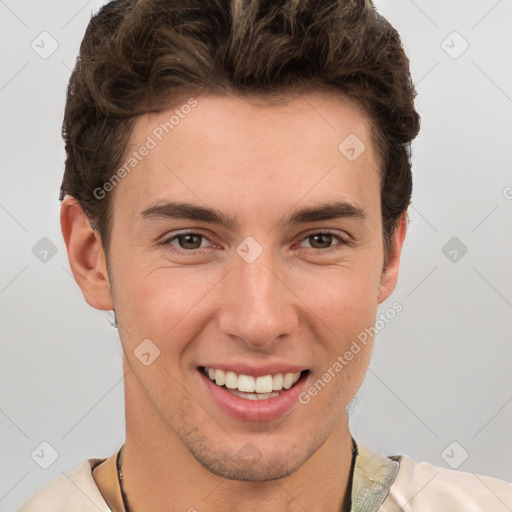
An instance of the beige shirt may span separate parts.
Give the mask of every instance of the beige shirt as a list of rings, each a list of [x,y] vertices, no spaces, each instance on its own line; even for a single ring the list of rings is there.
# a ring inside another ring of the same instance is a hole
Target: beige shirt
[[[355,440],[357,451],[354,467],[351,497],[352,501],[351,512],[510,512],[512,508],[512,484],[490,477],[438,467],[426,462],[416,462],[405,455],[387,457],[373,452],[363,444]],[[111,512],[95,483],[92,473],[94,467],[107,459],[90,458],[66,476],[62,476],[43,487],[21,506],[18,512]]]

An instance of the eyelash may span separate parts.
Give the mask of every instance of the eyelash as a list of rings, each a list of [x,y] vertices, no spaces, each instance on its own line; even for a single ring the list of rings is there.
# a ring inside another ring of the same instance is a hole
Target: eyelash
[[[171,246],[171,242],[178,239],[179,237],[189,235],[195,235],[207,240],[210,239],[201,233],[193,231],[184,231],[163,240],[159,245],[165,247],[171,251],[171,252],[184,254],[188,253],[192,255],[201,255],[205,251],[201,249],[190,249],[174,248]],[[341,249],[342,246],[348,246],[352,244],[352,242],[342,237],[335,232],[328,230],[324,230],[322,231],[314,232],[304,237],[301,241],[302,242],[316,235],[329,235],[338,240],[338,244],[325,249],[319,249],[311,248],[310,250],[316,253],[329,253]]]

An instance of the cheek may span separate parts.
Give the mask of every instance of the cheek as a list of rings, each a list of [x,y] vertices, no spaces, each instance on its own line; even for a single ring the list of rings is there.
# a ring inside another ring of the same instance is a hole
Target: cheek
[[[126,274],[123,285],[119,287],[119,304],[128,329],[138,338],[150,338],[162,349],[168,350],[171,340],[173,352],[182,350],[178,340],[185,340],[197,330],[201,328],[201,312],[204,312],[204,304],[211,302],[210,294],[220,278],[200,270],[194,271],[190,269],[168,268],[158,268],[148,269],[132,267],[133,271]]]
[[[373,259],[367,266],[363,263],[342,265],[328,269],[314,269],[309,272],[296,273],[294,277],[295,283],[294,288],[307,304],[330,325],[343,325],[347,326],[354,325],[364,328],[368,322],[373,322],[375,318],[380,280],[380,270]]]
[[[322,338],[323,352],[321,366],[328,370],[342,376],[337,381],[348,380],[344,385],[347,389],[358,388],[360,381],[366,370],[371,354],[373,340],[371,335],[377,312],[377,301],[373,287],[363,288],[360,283],[359,287],[354,288],[347,286],[314,299],[322,302],[322,307],[313,306],[324,327],[319,327],[324,334]]]
[[[333,381],[329,385],[346,407],[358,389],[365,374],[370,359],[373,342],[371,334],[376,317],[378,303],[379,273],[375,264],[356,268],[339,268],[320,279],[308,279],[309,285],[298,289],[307,290],[301,293],[304,301],[314,313],[317,338],[320,342],[315,349],[315,359],[320,369],[318,377]]]

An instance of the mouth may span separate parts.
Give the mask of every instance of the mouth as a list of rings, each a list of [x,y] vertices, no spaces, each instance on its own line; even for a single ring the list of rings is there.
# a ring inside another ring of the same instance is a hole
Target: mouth
[[[254,422],[262,422],[276,419],[292,409],[298,401],[298,396],[305,386],[310,373],[309,369],[294,372],[278,373],[271,373],[257,376],[245,374],[240,374],[230,370],[199,366],[198,373],[204,384],[206,393],[221,412],[226,413],[233,418],[240,420]]]
[[[218,386],[235,396],[249,400],[265,400],[279,396],[282,392],[290,389],[296,385],[300,379],[306,377],[310,370],[305,370],[298,372],[278,373],[255,377],[250,375],[242,374],[238,374],[233,371],[226,371],[219,369],[203,367],[198,368],[213,382]]]

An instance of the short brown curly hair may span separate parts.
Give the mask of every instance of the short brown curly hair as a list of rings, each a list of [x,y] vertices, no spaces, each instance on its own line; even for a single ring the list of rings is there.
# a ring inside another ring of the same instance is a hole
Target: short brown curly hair
[[[91,19],[82,42],[76,64],[69,82],[62,132],[67,156],[59,200],[70,194],[77,200],[95,228],[100,232],[104,249],[108,253],[112,213],[112,197],[98,200],[93,191],[103,186],[122,164],[136,117],[144,113],[161,111],[172,106],[176,98],[205,91],[221,95],[231,94],[257,96],[271,101],[272,97],[309,90],[333,90],[356,101],[365,111],[372,123],[374,141],[381,157],[381,198],[384,246],[386,255],[398,219],[410,204],[412,186],[410,144],[419,131],[420,118],[414,107],[415,89],[410,75],[409,61],[403,49],[398,32],[375,10],[371,0],[117,0],[106,5]]]

